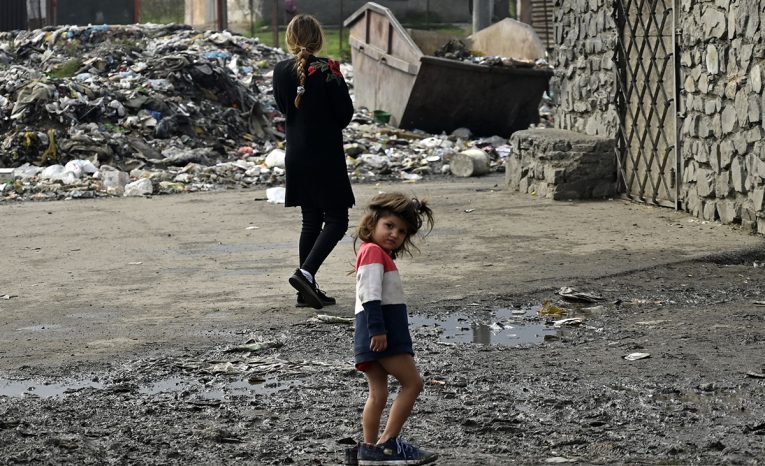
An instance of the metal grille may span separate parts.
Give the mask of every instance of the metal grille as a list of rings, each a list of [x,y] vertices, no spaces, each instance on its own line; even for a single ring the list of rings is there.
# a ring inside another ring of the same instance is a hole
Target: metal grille
[[[675,20],[673,0],[616,0],[614,13],[619,35],[616,57],[617,83],[617,106],[620,113],[620,127],[616,146],[620,178],[627,197],[644,202],[678,208],[678,191],[680,186],[677,144],[677,94]]]
[[[554,8],[552,0],[530,0],[531,12],[530,24],[535,30],[547,49],[553,48],[554,44],[554,32],[553,28],[554,20]]]
[[[26,4],[25,0],[0,0],[0,31],[4,31],[20,29],[27,29],[27,17]]]

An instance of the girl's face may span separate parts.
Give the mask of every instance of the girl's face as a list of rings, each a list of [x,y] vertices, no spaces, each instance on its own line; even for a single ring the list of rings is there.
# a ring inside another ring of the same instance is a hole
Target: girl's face
[[[379,218],[372,236],[373,242],[390,252],[397,250],[402,246],[407,236],[407,227],[404,221],[399,217],[395,215],[387,215]]]

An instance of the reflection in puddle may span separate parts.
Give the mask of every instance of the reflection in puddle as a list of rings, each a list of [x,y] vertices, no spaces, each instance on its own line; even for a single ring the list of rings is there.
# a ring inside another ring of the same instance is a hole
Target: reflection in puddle
[[[165,393],[185,393],[198,396],[204,399],[219,400],[239,396],[266,395],[294,388],[302,383],[298,381],[280,381],[276,376],[261,377],[255,376],[242,380],[227,380],[223,379],[210,381],[206,383],[187,377],[176,376],[162,379],[139,389],[140,394],[153,395]]]
[[[87,388],[91,388],[100,389],[104,387],[103,383],[85,380],[75,380],[64,383],[43,383],[32,380],[12,380],[0,378],[0,396],[16,397],[29,396],[43,398],[48,398],[61,396]]]
[[[469,315],[461,313],[449,314],[445,319],[415,315],[410,316],[410,325],[413,330],[431,327],[441,330],[440,341],[455,343],[473,343],[487,345],[519,345],[540,344],[546,339],[559,335],[559,330],[551,327],[538,318],[538,312],[541,306],[534,306],[529,308],[517,309],[501,308],[490,313]]]

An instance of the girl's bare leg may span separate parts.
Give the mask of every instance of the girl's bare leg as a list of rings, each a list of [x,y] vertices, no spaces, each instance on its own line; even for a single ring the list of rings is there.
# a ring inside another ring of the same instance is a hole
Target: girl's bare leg
[[[362,423],[364,442],[373,444],[377,443],[379,433],[381,417],[387,403],[388,391],[388,374],[382,366],[378,363],[373,363],[365,373],[366,374],[369,388],[368,398],[365,404],[362,417]]]
[[[409,354],[399,354],[378,361],[384,370],[395,377],[399,382],[401,386],[396,398],[392,405],[385,429],[377,443],[381,444],[389,439],[399,435],[405,422],[411,414],[414,405],[423,388],[423,382],[414,362],[414,358]]]

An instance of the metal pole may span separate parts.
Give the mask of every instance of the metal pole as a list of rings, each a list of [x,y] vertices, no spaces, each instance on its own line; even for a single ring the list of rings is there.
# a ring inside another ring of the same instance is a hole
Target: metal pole
[[[272,0],[272,21],[273,43],[273,47],[279,47],[278,16],[278,0]]]
[[[250,0],[249,6],[250,8],[250,30],[251,36],[255,37],[255,32],[254,1],[256,0]]]
[[[487,27],[491,24],[491,12],[492,0],[474,0],[473,5],[473,14],[472,18],[473,34]]]
[[[228,28],[227,7],[227,0],[217,0],[218,31],[222,31]]]
[[[343,45],[344,21],[344,1],[340,0],[339,5],[340,10],[339,27],[339,55],[340,55],[339,59],[342,58]]]
[[[676,0],[673,3],[673,8],[672,12],[673,18],[673,35],[672,39],[674,70],[673,76],[674,100],[674,125],[675,177],[675,209],[679,210],[681,206],[680,197],[682,178],[682,168],[680,142],[680,129],[678,125],[681,116],[681,110],[679,98],[680,94],[680,66],[678,38],[681,33],[677,15],[677,9],[680,3]]]
[[[134,0],[134,22],[136,23],[140,23],[140,0]]]

